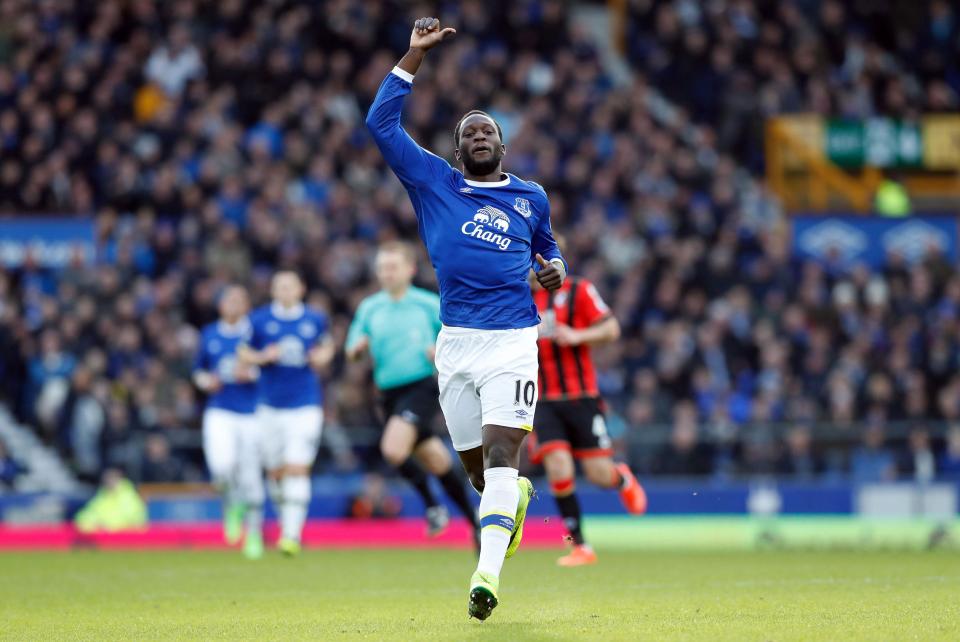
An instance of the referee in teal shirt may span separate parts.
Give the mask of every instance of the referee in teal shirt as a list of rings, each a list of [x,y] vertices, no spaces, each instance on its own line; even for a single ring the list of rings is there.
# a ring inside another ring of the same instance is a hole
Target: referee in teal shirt
[[[445,530],[449,522],[449,512],[431,491],[424,469],[437,477],[448,495],[477,529],[477,515],[467,496],[464,480],[452,465],[451,456],[441,440],[432,432],[431,425],[439,409],[439,392],[433,365],[435,342],[441,327],[439,316],[440,298],[434,293],[411,285],[416,269],[415,254],[410,246],[400,242],[388,242],[380,247],[376,257],[376,275],[382,290],[364,299],[359,306],[349,329],[346,344],[346,356],[355,361],[368,352],[372,358],[375,382],[381,394],[381,405],[387,421],[380,443],[380,450],[385,460],[399,471],[416,489],[425,502],[429,536],[437,536]]]

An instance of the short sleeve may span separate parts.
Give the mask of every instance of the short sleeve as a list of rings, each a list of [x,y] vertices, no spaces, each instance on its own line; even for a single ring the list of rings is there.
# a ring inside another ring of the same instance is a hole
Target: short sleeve
[[[369,336],[368,322],[369,316],[369,303],[365,299],[359,306],[349,327],[345,344],[346,349],[352,349],[362,337]]]
[[[575,302],[577,318],[584,328],[595,324],[610,316],[611,312],[609,307],[602,298],[594,285],[590,281],[582,280],[577,291],[577,299]]]

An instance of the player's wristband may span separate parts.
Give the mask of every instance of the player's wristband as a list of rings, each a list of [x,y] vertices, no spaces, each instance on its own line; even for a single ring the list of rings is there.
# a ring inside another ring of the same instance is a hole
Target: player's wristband
[[[564,263],[561,259],[553,258],[549,262],[555,265],[561,273],[563,279],[566,275],[566,268]]]
[[[392,73],[400,78],[405,81],[412,84],[414,80],[414,75],[402,69],[398,66],[396,66],[392,69]]]

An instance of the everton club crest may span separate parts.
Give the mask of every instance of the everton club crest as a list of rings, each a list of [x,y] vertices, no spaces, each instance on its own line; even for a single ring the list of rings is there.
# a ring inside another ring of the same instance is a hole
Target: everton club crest
[[[529,218],[532,213],[529,201],[526,199],[521,197],[517,197],[515,201],[514,209],[519,213],[525,218]]]

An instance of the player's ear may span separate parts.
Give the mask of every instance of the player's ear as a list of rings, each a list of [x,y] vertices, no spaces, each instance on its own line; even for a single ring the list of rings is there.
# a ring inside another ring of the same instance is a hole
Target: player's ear
[[[457,146],[454,151],[454,155],[456,160],[459,161],[461,160],[461,155],[460,151],[459,146]]]

